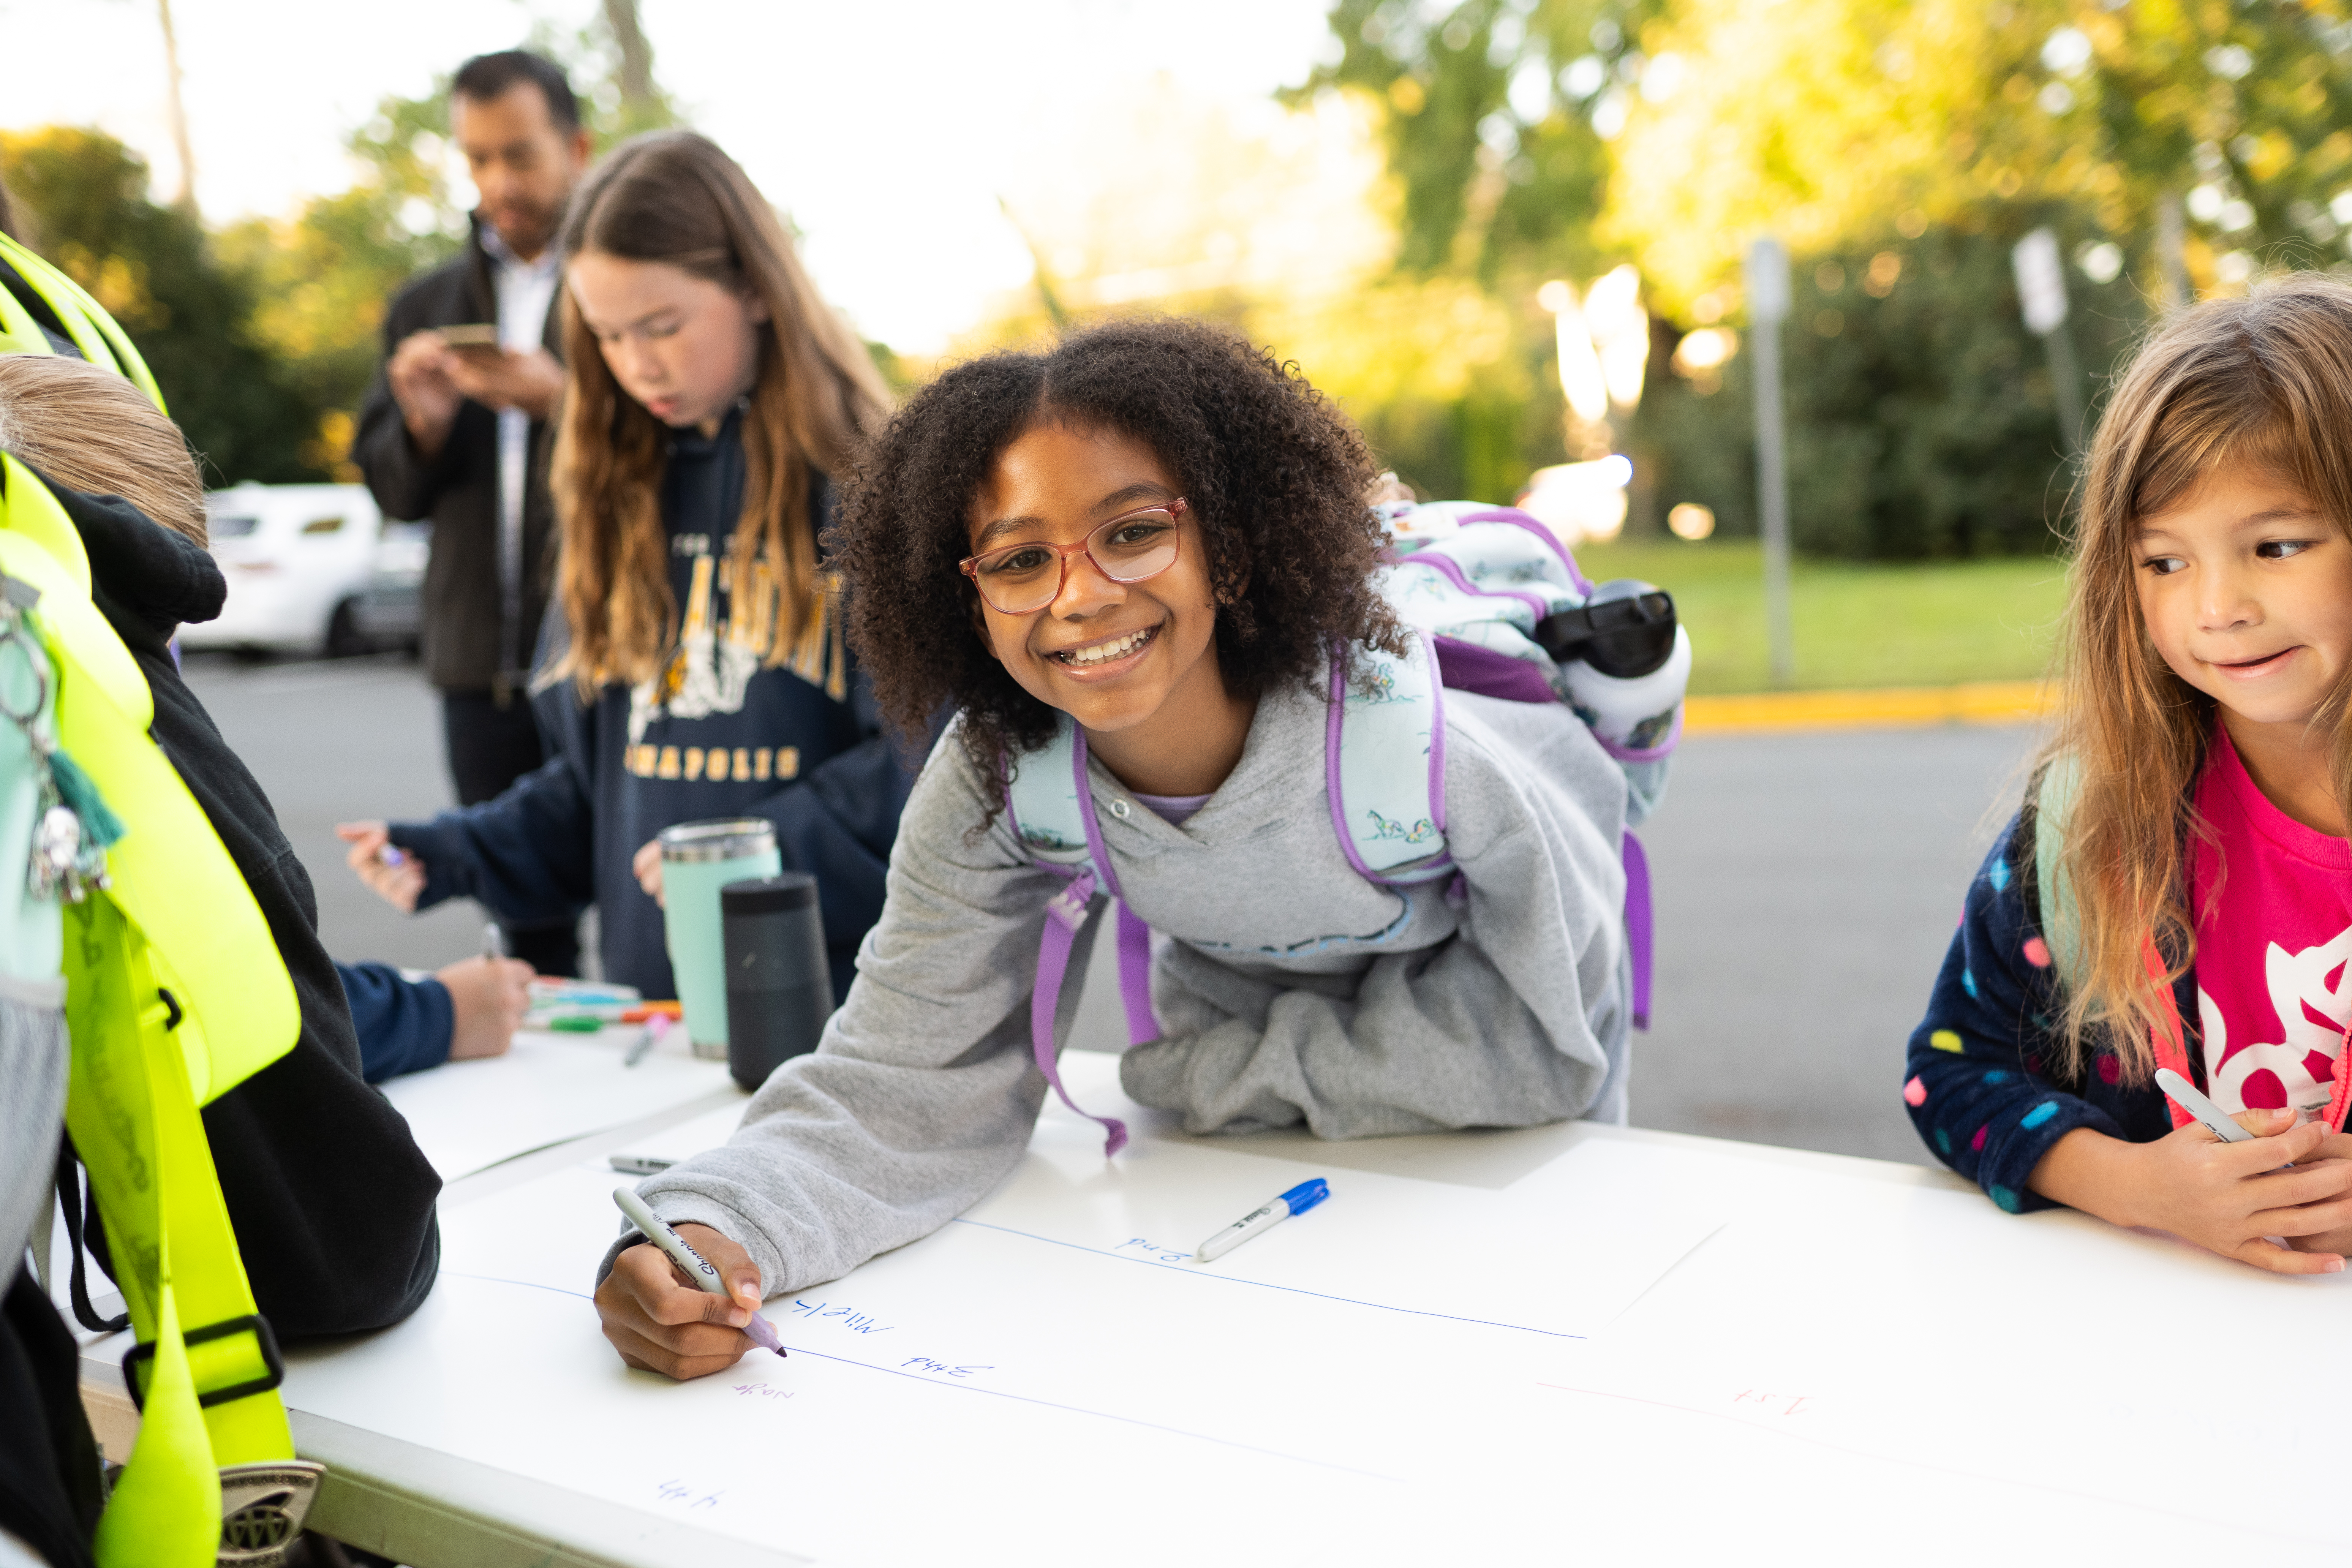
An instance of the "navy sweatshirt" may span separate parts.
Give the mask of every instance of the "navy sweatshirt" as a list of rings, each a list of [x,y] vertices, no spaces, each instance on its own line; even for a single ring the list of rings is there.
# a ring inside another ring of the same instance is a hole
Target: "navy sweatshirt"
[[[551,759],[492,802],[391,827],[392,842],[421,856],[428,877],[418,907],[464,895],[516,921],[557,920],[598,906],[604,975],[655,998],[675,996],[659,907],[637,885],[631,859],[661,829],[681,822],[751,816],[772,823],[784,867],[815,874],[836,996],[846,995],[857,947],[882,910],[887,861],[916,767],[885,733],[869,686],[850,668],[841,699],[788,668],[767,666],[763,640],[772,615],[729,582],[728,544],[740,516],[747,477],[738,410],[713,437],[675,433],[660,495],[681,638],[659,678],[635,688],[609,684],[585,703],[569,679],[541,689],[533,700]],[[541,644],[540,668],[560,656],[570,630],[552,611]],[[821,527],[832,500],[823,477],[813,481],[811,512]]]
[[[446,986],[433,976],[411,983],[394,966],[380,963],[336,963],[348,1002],[359,1044],[362,1078],[371,1084],[440,1065],[447,1059],[454,1030],[454,1003]]]
[[[1920,1134],[1946,1165],[1981,1186],[2000,1207],[2019,1213],[2056,1206],[2026,1185],[2033,1168],[2063,1134],[2083,1126],[2133,1142],[2153,1142],[2172,1131],[2164,1096],[2152,1083],[2128,1085],[2114,1053],[2097,1052],[2081,1081],[2066,1079],[2060,1022],[2064,1002],[2038,908],[2033,822],[2030,810],[2012,819],[1968,889],[1962,920],[1934,986],[1927,1016],[1909,1040],[1904,1096]],[[2195,1047],[2194,970],[2176,983],[2176,1002],[2190,1033],[2189,1058],[2201,1079],[2201,1053]]]

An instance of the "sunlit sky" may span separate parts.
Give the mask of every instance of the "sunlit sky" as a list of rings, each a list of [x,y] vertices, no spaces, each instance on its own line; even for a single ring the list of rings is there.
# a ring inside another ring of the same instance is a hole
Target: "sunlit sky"
[[[870,0],[830,5],[791,0],[640,0],[659,79],[695,125],[725,145],[804,232],[807,259],[825,292],[868,336],[926,353],[978,320],[992,296],[1029,278],[1029,256],[997,205],[999,193],[1047,186],[1083,126],[1127,96],[1177,102],[1167,134],[1181,138],[1187,109],[1219,109],[1245,124],[1272,120],[1267,96],[1332,51],[1320,0]],[[386,93],[417,94],[469,54],[518,44],[541,19],[570,31],[600,11],[594,0],[173,0],[200,202],[208,221],[289,212],[306,195],[341,189],[352,177],[342,142]],[[160,200],[178,190],[179,172],[167,123],[163,47],[153,0],[0,0],[0,38],[13,65],[0,103],[0,128],[96,123],[148,158]],[[1176,93],[1150,91],[1162,75]]]

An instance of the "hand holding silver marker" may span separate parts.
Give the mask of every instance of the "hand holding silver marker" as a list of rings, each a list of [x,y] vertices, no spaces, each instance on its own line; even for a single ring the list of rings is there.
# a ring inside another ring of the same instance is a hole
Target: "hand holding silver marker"
[[[2250,1142],[2256,1136],[2172,1068],[2159,1067],[2154,1076],[2157,1086],[2193,1118],[2226,1143]],[[2280,1169],[2294,1169],[2292,1163],[2284,1163]]]
[[[667,1224],[659,1218],[629,1187],[618,1187],[612,1194],[616,1205],[645,1237],[668,1256],[697,1287],[711,1295],[730,1296],[717,1268],[702,1258]],[[782,1357],[787,1354],[772,1324],[754,1308],[742,1331],[761,1346]]]

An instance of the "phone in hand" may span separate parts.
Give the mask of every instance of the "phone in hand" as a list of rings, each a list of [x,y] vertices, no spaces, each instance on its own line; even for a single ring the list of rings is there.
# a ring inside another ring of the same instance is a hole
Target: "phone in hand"
[[[467,323],[446,326],[436,330],[444,343],[453,351],[469,359],[494,359],[504,354],[495,324]]]

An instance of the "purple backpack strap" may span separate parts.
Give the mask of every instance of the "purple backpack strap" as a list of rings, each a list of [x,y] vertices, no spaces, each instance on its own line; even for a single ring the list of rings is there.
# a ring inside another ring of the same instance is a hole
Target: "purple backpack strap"
[[[1059,998],[1078,930],[1084,925],[1096,887],[1091,868],[1082,867],[1048,903],[1031,1008],[1033,1047],[1035,1062],[1047,1083],[1068,1109],[1102,1125],[1106,1131],[1105,1157],[1116,1155],[1128,1141],[1127,1126],[1118,1119],[1096,1116],[1075,1105],[1059,1075],[1055,1026]]]
[[[1629,829],[1624,833],[1622,851],[1626,880],[1624,916],[1632,975],[1632,1019],[1634,1028],[1648,1030],[1654,965],[1652,889],[1645,852],[1636,835]]]
[[[1056,1027],[1059,1003],[1077,934],[1088,918],[1097,887],[1118,902],[1118,952],[1122,996],[1132,1045],[1141,1045],[1160,1037],[1150,998],[1150,929],[1126,904],[1100,836],[1087,774],[1087,751],[1082,731],[1065,717],[1070,758],[1070,794],[1061,812],[1074,811],[1083,833],[1087,858],[1071,867],[1040,858],[1037,864],[1068,877],[1066,886],[1048,901],[1031,1005],[1033,1055],[1041,1073],[1065,1106],[1106,1128],[1106,1157],[1117,1154],[1129,1139],[1122,1121],[1085,1112],[1069,1096],[1059,1074]],[[1016,814],[1009,790],[1007,806],[1016,834],[1026,842],[1058,839],[1048,824],[1032,824],[1050,830],[1034,837]],[[1050,767],[1054,760],[1051,748],[1032,758]]]

